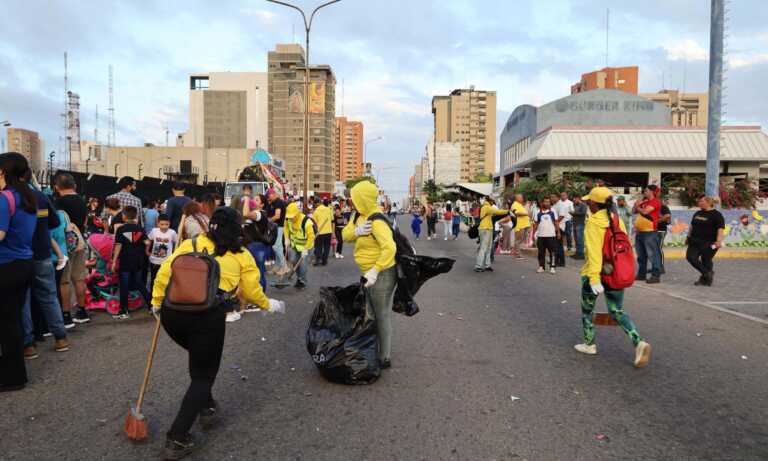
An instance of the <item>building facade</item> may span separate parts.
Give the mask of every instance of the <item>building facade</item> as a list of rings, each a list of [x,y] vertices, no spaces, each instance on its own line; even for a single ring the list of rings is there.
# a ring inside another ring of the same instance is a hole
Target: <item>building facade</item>
[[[434,165],[432,166],[434,173],[433,178],[436,184],[445,186],[455,184],[461,182],[461,144],[457,142],[456,143],[446,142],[438,142],[434,144]]]
[[[571,86],[571,94],[573,94],[600,89],[614,89],[636,95],[638,94],[638,66],[629,66],[627,67],[608,67],[595,71],[583,74],[580,81]]]
[[[364,172],[363,163],[364,130],[362,122],[349,120],[345,117],[336,117],[335,121],[334,140],[334,153],[333,157],[335,178],[339,181],[345,181],[362,176]]]
[[[435,143],[444,142],[459,143],[461,147],[461,168],[460,173],[462,181],[468,181],[480,174],[487,175],[492,174],[495,168],[496,143],[495,139],[496,125],[496,95],[495,91],[476,90],[473,86],[468,89],[456,89],[446,96],[434,96],[432,102],[432,108],[434,127],[433,134]]]
[[[293,44],[278,44],[275,50],[268,53],[268,125],[269,153],[285,162],[286,176],[293,189],[298,192],[303,190],[303,170],[304,105],[306,100],[309,105],[309,191],[329,193],[333,191],[335,179],[334,168],[335,89],[335,77],[329,65],[312,66],[310,73],[310,96],[307,101],[304,92],[304,74],[306,70],[303,47]]]
[[[34,131],[18,128],[7,128],[7,133],[8,151],[17,152],[25,156],[31,167],[34,171],[39,171],[42,166],[42,144],[38,133]]]
[[[708,119],[707,115],[708,107],[708,93],[682,93],[677,90],[670,90],[666,89],[655,93],[646,93],[639,95],[653,101],[666,105],[670,110],[670,125],[677,127],[706,128],[708,124]]]

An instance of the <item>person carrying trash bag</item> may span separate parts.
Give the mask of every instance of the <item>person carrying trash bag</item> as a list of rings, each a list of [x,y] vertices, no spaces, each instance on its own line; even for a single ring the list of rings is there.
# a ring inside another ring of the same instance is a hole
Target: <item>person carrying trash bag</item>
[[[301,290],[305,288],[307,284],[307,275],[309,263],[309,254],[314,248],[316,237],[312,220],[300,211],[296,202],[292,202],[286,207],[285,214],[286,221],[284,225],[285,233],[285,240],[288,247],[288,260],[290,265],[293,266],[297,276],[297,280],[294,286],[296,289]]]
[[[269,312],[285,312],[284,302],[266,298],[259,281],[260,272],[251,254],[241,244],[241,215],[236,210],[226,207],[218,207],[211,217],[208,231],[192,239],[185,240],[174,253],[160,266],[153,289],[152,309],[154,314],[159,315],[163,328],[175,342],[188,351],[191,382],[182,401],[180,409],[167,435],[164,454],[165,459],[178,460],[191,453],[197,446],[189,431],[198,416],[202,427],[206,429],[214,425],[218,407],[213,398],[211,390],[219,370],[224,343],[226,311],[238,302],[235,294],[239,288],[247,301]],[[214,301],[199,309],[184,309],[172,304],[175,296],[182,297],[199,290],[192,290],[187,282],[181,290],[175,285],[185,281],[181,275],[190,273],[183,271],[186,267],[174,262],[187,262],[194,256],[211,262],[207,276],[210,283],[218,278],[218,290],[214,289]]]
[[[581,270],[581,303],[583,334],[584,342],[573,346],[577,351],[589,355],[597,355],[593,318],[596,301],[600,294],[604,294],[610,315],[629,337],[635,347],[635,356],[634,367],[641,368],[649,363],[651,352],[651,345],[643,340],[629,316],[623,310],[624,288],[611,287],[603,282],[620,271],[629,273],[628,282],[621,287],[631,286],[634,267],[631,245],[626,234],[626,229],[622,221],[614,211],[613,192],[605,187],[595,187],[582,200],[588,205],[591,215],[586,223],[584,234],[585,254],[586,260]],[[606,255],[606,241],[609,230],[612,240],[616,242],[618,233],[625,238],[628,251],[624,256],[628,256],[630,261],[609,260]],[[622,263],[622,268],[615,267],[617,262]]]
[[[345,242],[355,242],[354,253],[355,261],[363,274],[366,297],[375,314],[379,344],[379,352],[380,368],[385,369],[391,367],[391,323],[390,314],[397,277],[395,256],[396,248],[392,228],[382,220],[368,220],[375,213],[382,213],[382,209],[377,205],[378,187],[369,181],[361,181],[350,190],[351,200],[355,213],[342,231],[342,236]]]

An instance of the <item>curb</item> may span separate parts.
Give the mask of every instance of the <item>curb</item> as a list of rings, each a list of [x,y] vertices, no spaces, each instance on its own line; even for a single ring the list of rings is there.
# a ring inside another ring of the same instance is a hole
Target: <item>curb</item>
[[[739,250],[729,249],[720,249],[714,259],[768,259],[768,250]],[[664,255],[665,259],[676,260],[685,259],[686,250],[678,248],[666,248],[664,251]],[[537,252],[536,248],[522,248],[522,252],[535,256],[536,256]]]

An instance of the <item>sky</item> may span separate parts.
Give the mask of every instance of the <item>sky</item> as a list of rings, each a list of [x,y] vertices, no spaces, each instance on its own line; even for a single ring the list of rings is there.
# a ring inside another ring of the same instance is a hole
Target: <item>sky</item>
[[[497,92],[497,133],[511,113],[519,104],[539,105],[569,94],[569,88],[582,74],[606,65],[606,8],[611,8],[607,63],[612,66],[639,65],[641,92],[654,92],[664,87],[699,92],[708,88],[709,0],[343,0],[318,12],[312,27],[310,62],[331,65],[337,79],[336,113],[364,122],[366,139],[384,137],[367,148],[382,186],[395,197],[406,194],[407,183],[432,131],[431,97],[469,86]],[[108,99],[108,65],[113,66],[117,145],[164,144],[167,125],[172,143],[177,133],[187,131],[188,105],[187,74],[206,71],[266,71],[267,52],[277,43],[304,42],[303,24],[297,11],[261,0],[196,1],[2,0],[0,55],[0,120],[40,132],[48,151],[59,149],[63,103],[63,52],[69,53],[70,89],[81,95],[81,138],[93,139],[96,104],[100,113],[99,139],[105,142]],[[768,0],[737,0],[729,2],[726,63],[725,122],[768,125]],[[323,2],[316,0],[295,0],[295,4],[311,9]]]

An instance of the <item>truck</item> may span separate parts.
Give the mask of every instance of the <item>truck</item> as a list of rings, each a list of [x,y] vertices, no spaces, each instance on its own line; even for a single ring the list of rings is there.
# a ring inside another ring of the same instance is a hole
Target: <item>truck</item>
[[[243,186],[248,185],[252,186],[253,194],[265,194],[269,188],[274,188],[280,196],[284,195],[286,191],[285,173],[280,162],[274,162],[264,163],[260,161],[256,161],[251,165],[247,166],[239,175],[237,181],[226,183],[224,190],[224,203],[228,205],[233,197],[242,193]]]

